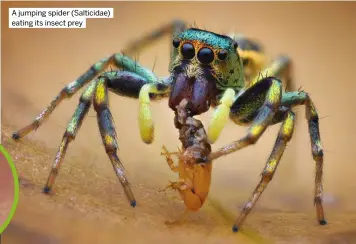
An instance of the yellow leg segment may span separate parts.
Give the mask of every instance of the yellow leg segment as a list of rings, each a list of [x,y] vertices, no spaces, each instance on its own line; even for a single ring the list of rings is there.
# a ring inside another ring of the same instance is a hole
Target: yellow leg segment
[[[218,139],[229,118],[230,109],[234,101],[236,93],[233,89],[229,88],[224,92],[223,96],[220,101],[220,103],[216,109],[211,120],[208,128],[208,132],[207,134],[209,143],[212,144]]]
[[[163,89],[160,83],[155,83],[151,84],[147,84],[142,87],[139,94],[139,125],[140,133],[142,140],[147,144],[151,144],[154,139],[154,125],[152,117],[152,115],[150,107],[150,94],[160,95],[169,93],[168,92],[168,87]]]

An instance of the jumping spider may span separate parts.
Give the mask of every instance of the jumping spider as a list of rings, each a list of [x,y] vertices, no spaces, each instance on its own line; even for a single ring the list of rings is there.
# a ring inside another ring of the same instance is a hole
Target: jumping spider
[[[141,48],[167,33],[173,34],[170,65],[168,77],[159,78],[149,69],[143,67],[128,56],[118,53],[97,62],[90,69],[77,79],[62,89],[50,104],[32,123],[13,134],[13,139],[19,139],[38,128],[64,99],[72,97],[78,90],[88,84],[80,98],[79,104],[66,129],[47,182],[43,192],[50,192],[70,142],[74,139],[92,104],[96,112],[98,124],[104,146],[117,176],[123,187],[132,207],[136,207],[136,201],[129,184],[122,164],[117,154],[117,139],[111,113],[108,104],[108,91],[121,95],[139,99],[139,126],[142,139],[145,143],[152,143],[154,135],[154,126],[150,110],[150,101],[168,98],[169,107],[174,111],[183,99],[187,99],[190,103],[191,116],[203,114],[211,107],[215,107],[215,111],[208,128],[207,136],[209,143],[215,143],[229,117],[237,125],[248,126],[248,131],[242,138],[209,154],[208,162],[256,143],[269,126],[277,123],[281,125],[276,141],[262,174],[261,180],[234,225],[233,231],[237,232],[272,178],[288,142],[291,139],[294,127],[295,115],[291,108],[301,105],[305,106],[310,135],[312,155],[316,163],[315,190],[314,200],[316,207],[318,221],[322,225],[326,224],[322,203],[323,150],[320,139],[318,114],[309,95],[303,91],[284,92],[281,81],[277,78],[288,66],[290,62],[289,57],[281,56],[268,65],[262,60],[264,56],[259,46],[246,39],[235,40],[231,37],[196,28],[187,28],[182,21],[175,21],[133,43],[124,53],[129,54]],[[255,64],[246,76],[244,71],[251,62]],[[110,64],[123,70],[106,71]]]

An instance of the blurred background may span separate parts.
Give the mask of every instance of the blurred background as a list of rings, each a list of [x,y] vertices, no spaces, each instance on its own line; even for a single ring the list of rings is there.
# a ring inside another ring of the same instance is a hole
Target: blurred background
[[[354,114],[356,82],[353,72],[356,66],[356,2],[288,2],[164,2],[44,3],[4,2],[2,6],[2,116],[3,144],[11,150],[19,172],[35,184],[32,188],[25,185],[14,222],[23,227],[22,222],[37,212],[37,202],[55,218],[59,204],[65,224],[65,211],[76,217],[75,212],[89,212],[98,218],[119,219],[135,216],[134,226],[147,226],[147,218],[152,218],[150,224],[155,227],[155,216],[160,216],[163,220],[157,225],[166,230],[162,223],[167,218],[177,218],[184,206],[179,202],[155,192],[177,177],[169,169],[160,153],[162,144],[174,151],[179,144],[178,133],[173,124],[173,113],[168,107],[167,100],[152,104],[156,127],[155,142],[151,145],[145,145],[140,139],[137,120],[138,102],[110,94],[110,107],[114,118],[119,140],[120,156],[128,172],[138,200],[138,206],[135,215],[129,207],[120,186],[117,182],[102,144],[94,111],[90,111],[75,141],[70,146],[56,184],[60,196],[53,199],[37,195],[45,182],[65,128],[77,105],[79,93],[70,100],[62,103],[43,126],[35,133],[30,134],[22,143],[15,144],[9,140],[12,131],[30,123],[66,84],[75,79],[101,58],[120,51],[132,41],[175,18],[218,33],[241,33],[259,40],[264,44],[268,56],[272,58],[280,54],[287,54],[292,58],[293,86],[309,92],[319,112],[321,136],[325,152],[324,180],[326,216],[331,224],[325,228],[317,226],[313,201],[315,163],[312,158],[304,107],[296,108],[297,122],[293,138],[289,144],[274,178],[245,224],[274,241],[298,241],[314,243],[334,233],[353,232],[351,240],[356,240],[355,173],[355,132],[353,125],[356,118]],[[219,159],[214,167],[210,198],[222,204],[225,210],[230,211],[233,220],[250,197],[275,141],[279,126],[272,126],[256,145]],[[114,19],[87,19],[87,29],[8,29],[8,7],[114,7]],[[139,54],[139,62],[149,68],[155,64],[155,72],[161,76],[168,74],[169,51],[171,43],[170,36],[166,36]],[[204,235],[208,243],[220,243],[212,241],[213,235],[220,241],[220,233],[216,232],[215,215],[204,209],[191,217],[190,230],[200,230],[191,234],[191,241]],[[242,137],[246,129],[229,122],[213,150]],[[44,221],[35,225],[42,231],[48,231],[43,225],[51,226],[47,217],[43,216]],[[177,229],[175,233],[178,243],[187,237]],[[204,124],[208,123],[211,113],[200,116]],[[231,221],[227,221],[222,229],[230,231]],[[56,230],[68,237],[70,232]],[[136,221],[140,212],[140,224]],[[85,232],[90,227],[82,227]]]

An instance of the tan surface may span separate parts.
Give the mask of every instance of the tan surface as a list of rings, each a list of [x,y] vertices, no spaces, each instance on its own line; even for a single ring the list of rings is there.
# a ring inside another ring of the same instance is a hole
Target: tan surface
[[[356,240],[355,191],[355,131],[353,126],[355,119],[353,94],[356,88],[354,78],[356,34],[354,28],[356,24],[356,3],[197,3],[110,3],[100,4],[90,3],[90,6],[115,7],[115,19],[89,20],[85,30],[56,30],[44,29],[10,30],[3,26],[2,46],[2,112],[5,135],[31,121],[41,111],[63,86],[77,77],[94,62],[105,56],[122,49],[129,41],[177,16],[189,22],[195,21],[199,26],[218,32],[240,31],[262,40],[271,56],[284,52],[292,57],[294,66],[295,88],[303,85],[303,89],[311,93],[321,117],[330,116],[321,120],[321,133],[325,151],[325,178],[326,212],[330,225],[322,227],[316,225],[314,209],[312,204],[314,168],[303,108],[297,108],[298,123],[292,140],[284,156],[275,178],[246,222],[246,227],[259,231],[261,235],[279,242],[314,243],[333,234],[338,235],[348,232],[349,240]],[[137,108],[137,102],[111,95],[110,100],[119,138],[120,155],[129,173],[138,201],[138,207],[134,210],[129,207],[116,180],[100,140],[94,112],[90,112],[75,142],[71,145],[56,184],[59,195],[53,198],[42,196],[40,192],[47,175],[67,122],[79,100],[75,98],[63,103],[47,122],[35,133],[30,134],[22,144],[7,143],[21,174],[36,182],[36,187],[24,187],[10,234],[27,228],[34,231],[72,240],[91,240],[86,243],[98,243],[95,238],[107,238],[118,241],[131,235],[132,242],[157,241],[158,237],[180,243],[221,243],[223,238],[233,243],[237,237],[230,233],[231,221],[222,220],[208,205],[200,212],[192,216],[186,226],[168,229],[162,224],[164,220],[176,218],[183,209],[181,202],[161,194],[155,192],[176,176],[169,171],[164,159],[159,156],[161,144],[165,144],[168,149],[174,149],[178,144],[177,132],[173,125],[173,115],[165,102],[156,103],[153,108],[156,125],[156,138],[154,144],[147,146],[140,141],[135,112]],[[272,147],[278,127],[272,127],[257,145],[220,160],[214,168],[211,196],[217,199],[236,216],[259,180],[259,174]],[[168,51],[170,43],[168,36],[140,56],[140,62],[149,67],[157,60],[155,69],[159,75],[167,74]],[[242,136],[245,129],[229,123],[220,140],[213,146],[216,148]],[[2,16],[4,25],[7,26],[7,3],[4,3]],[[83,233],[99,228],[102,235]],[[10,6],[25,6],[18,2]],[[73,236],[76,229],[80,230],[80,234]],[[201,117],[206,123],[208,114]],[[53,211],[55,219],[48,216]],[[44,6],[59,6],[52,3]],[[69,3],[65,6],[80,6]]]

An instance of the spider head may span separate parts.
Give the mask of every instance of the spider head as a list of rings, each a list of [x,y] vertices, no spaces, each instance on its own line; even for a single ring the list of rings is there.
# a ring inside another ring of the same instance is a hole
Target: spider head
[[[171,109],[176,110],[176,106],[185,98],[190,102],[190,111],[192,115],[197,115],[206,112],[209,108],[211,104],[216,102],[217,96],[221,94],[226,88],[234,88],[238,89],[243,87],[244,81],[243,64],[237,51],[238,43],[229,37],[194,28],[190,28],[174,36],[172,44],[174,48],[171,55],[170,70],[172,82],[172,88],[169,100],[169,105]]]

